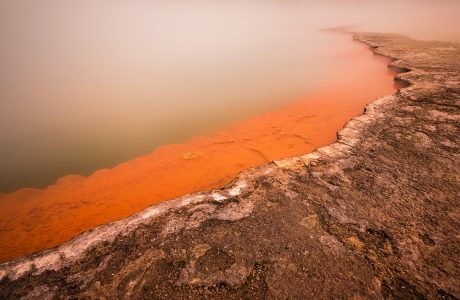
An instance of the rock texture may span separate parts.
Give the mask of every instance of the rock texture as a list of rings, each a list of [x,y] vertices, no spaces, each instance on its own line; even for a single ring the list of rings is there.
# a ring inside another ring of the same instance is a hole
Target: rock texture
[[[352,120],[339,132],[337,142],[307,155],[278,161],[244,172],[229,186],[221,190],[189,195],[151,207],[129,218],[93,229],[57,248],[0,265],[0,299],[33,298],[41,299],[64,298],[148,298],[171,299],[194,298],[266,298],[289,299],[332,298],[405,298],[430,298],[451,299],[460,298],[460,147],[458,138],[460,133],[460,44],[417,41],[401,36],[377,34],[356,34],[354,38],[369,44],[376,53],[394,58],[391,66],[406,71],[398,75],[397,79],[411,84],[396,94],[381,98],[367,106],[363,115]]]

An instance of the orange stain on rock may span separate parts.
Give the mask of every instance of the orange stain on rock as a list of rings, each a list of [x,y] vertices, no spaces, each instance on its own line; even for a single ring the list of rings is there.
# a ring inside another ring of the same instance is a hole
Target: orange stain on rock
[[[383,95],[394,92],[393,73],[386,69],[387,59],[373,56],[370,51],[361,45],[354,44],[346,52],[340,65],[336,66],[324,87],[276,111],[257,116],[229,127],[211,137],[196,137],[184,143],[159,147],[150,154],[119,165],[112,169],[102,169],[87,177],[73,175],[64,177],[45,189],[22,189],[12,194],[0,194],[0,263],[44,249],[56,246],[95,226],[126,217],[153,204],[193,192],[218,188],[227,184],[242,170],[276,159],[303,154],[330,143],[336,139],[336,133],[349,119],[362,113],[364,105]]]

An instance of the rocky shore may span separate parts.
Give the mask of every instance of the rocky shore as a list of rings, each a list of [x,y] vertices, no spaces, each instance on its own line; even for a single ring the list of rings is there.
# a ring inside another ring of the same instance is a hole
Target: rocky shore
[[[359,33],[354,38],[370,45],[375,53],[394,58],[390,66],[404,71],[395,78],[411,85],[396,93],[379,99],[366,106],[364,114],[351,120],[337,135],[338,142],[305,155],[273,162],[244,172],[229,186],[221,190],[193,194],[153,206],[126,219],[95,228],[56,248],[0,265],[0,299],[98,298],[102,299],[125,298],[175,299],[192,298],[258,299],[363,298],[430,298],[451,299],[460,298],[460,99],[460,44],[417,40],[395,35]]]

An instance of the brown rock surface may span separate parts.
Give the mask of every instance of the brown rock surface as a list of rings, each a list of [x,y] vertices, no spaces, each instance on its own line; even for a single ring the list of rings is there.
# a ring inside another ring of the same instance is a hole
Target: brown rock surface
[[[278,161],[244,172],[226,189],[189,195],[151,207],[129,218],[90,230],[60,247],[0,265],[0,298],[155,298],[170,299],[193,298],[265,298],[298,299],[321,298],[460,298],[460,154],[459,136],[460,130],[460,44],[416,41],[402,36],[376,34],[356,34],[356,38],[374,47],[376,53],[395,58],[391,65],[409,71],[396,77],[412,85],[393,95],[383,97],[368,105],[365,114],[350,121],[338,134],[338,142],[306,155]]]

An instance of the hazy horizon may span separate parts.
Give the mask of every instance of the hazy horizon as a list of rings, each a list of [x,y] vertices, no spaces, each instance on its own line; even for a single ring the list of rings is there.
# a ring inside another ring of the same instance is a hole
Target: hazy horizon
[[[100,168],[111,167],[128,159],[148,153],[161,144],[181,142],[195,135],[207,134],[225,125],[272,109],[308,93],[327,81],[328,71],[340,57],[337,40],[317,30],[325,27],[348,26],[357,31],[395,32],[418,38],[460,41],[460,30],[456,28],[460,1],[364,1],[323,1],[319,4],[308,1],[153,1],[38,1],[5,0],[0,3],[0,172],[0,192],[13,191],[20,187],[43,186],[66,174],[88,174]]]

